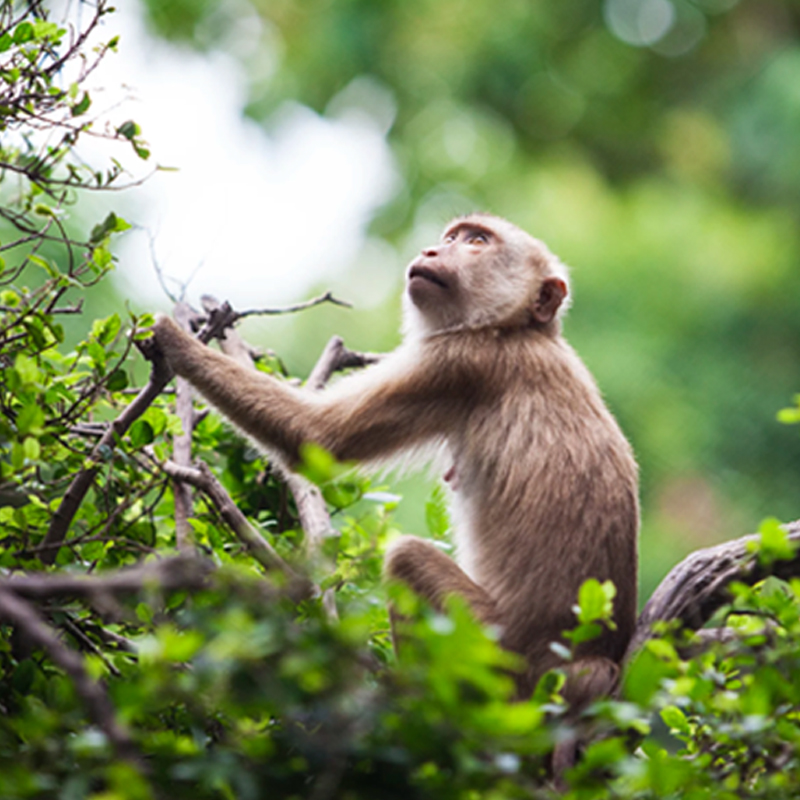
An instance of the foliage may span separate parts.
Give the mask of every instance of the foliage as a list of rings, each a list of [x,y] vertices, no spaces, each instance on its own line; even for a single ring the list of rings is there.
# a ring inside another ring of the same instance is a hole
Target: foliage
[[[82,291],[114,267],[109,243],[127,224],[112,211],[82,236],[68,213],[76,191],[114,184],[120,172],[84,172],[72,148],[93,126],[81,120],[92,102],[80,88],[60,90],[55,77],[81,54],[82,37],[66,37],[34,3],[22,13],[7,1],[1,5],[5,125],[10,130],[52,125],[58,146],[26,136],[0,145],[0,211],[16,237],[4,238],[0,335],[0,527],[0,784],[4,798],[261,798],[521,798],[554,796],[547,774],[549,751],[577,731],[589,743],[579,763],[566,776],[568,798],[672,798],[795,797],[800,789],[800,696],[795,677],[800,666],[800,582],[769,579],[754,587],[737,586],[719,618],[735,635],[704,649],[688,634],[664,628],[637,653],[625,676],[620,699],[598,702],[570,720],[560,697],[563,675],[548,673],[530,700],[512,700],[514,659],[454,601],[447,615],[433,614],[397,588],[391,599],[409,618],[397,660],[391,652],[385,593],[380,587],[381,551],[396,533],[391,514],[397,498],[335,464],[318,448],[306,452],[306,473],[320,484],[338,534],[328,558],[311,565],[322,594],[333,593],[340,620],[332,620],[320,596],[295,602],[286,583],[257,563],[205,493],[193,497],[191,549],[203,555],[202,581],[176,571],[171,589],[147,572],[126,592],[113,588],[122,567],[177,564],[176,485],[162,470],[184,425],[168,396],[158,397],[124,429],[118,424],[136,402],[135,347],[149,318],[114,314],[84,324],[84,336],[70,350],[65,343],[59,314],[80,315],[80,306],[63,306],[66,289]],[[197,421],[192,438],[195,454],[211,466],[233,502],[283,558],[300,571],[308,567],[297,507],[268,463],[212,414]],[[576,597],[574,644],[598,634],[609,618],[615,587],[590,580]],[[765,522],[758,554],[764,563],[795,555],[780,525]],[[430,534],[445,547],[448,520],[439,490],[425,507]],[[111,137],[148,155],[135,122],[113,127]],[[91,489],[73,509],[66,507],[81,476],[90,476]],[[87,579],[65,591],[51,588],[76,576]],[[280,373],[279,363],[270,359],[261,368]]]

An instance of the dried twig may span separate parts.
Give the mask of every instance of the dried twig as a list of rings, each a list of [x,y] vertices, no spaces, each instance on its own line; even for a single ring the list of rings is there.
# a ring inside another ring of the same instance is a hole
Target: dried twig
[[[352,304],[347,301],[336,298],[331,291],[328,291],[317,297],[304,302],[288,306],[277,308],[273,308],[251,309],[240,312],[236,312],[234,322],[249,316],[264,315],[278,315],[297,312],[311,308],[324,303],[330,303],[351,309]]]
[[[308,378],[305,386],[315,391],[322,390],[335,372],[351,368],[361,368],[378,362],[382,356],[376,354],[355,352],[346,348],[340,336],[333,336],[327,344]]]

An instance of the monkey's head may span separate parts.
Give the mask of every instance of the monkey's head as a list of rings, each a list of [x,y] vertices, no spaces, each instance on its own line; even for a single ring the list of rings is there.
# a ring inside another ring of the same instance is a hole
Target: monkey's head
[[[566,268],[542,243],[504,219],[484,214],[472,214],[454,219],[446,227],[438,244],[424,249],[407,269],[406,326],[411,333],[425,334],[456,327],[533,327],[543,330],[556,330],[559,311],[566,307],[568,280]]]

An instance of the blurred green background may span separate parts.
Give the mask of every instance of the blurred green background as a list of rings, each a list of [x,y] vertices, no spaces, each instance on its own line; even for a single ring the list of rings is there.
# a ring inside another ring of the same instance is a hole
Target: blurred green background
[[[325,284],[342,294],[375,276],[372,254],[387,251],[397,269],[380,271],[380,281],[396,281],[392,299],[350,312],[328,306],[293,318],[248,324],[244,333],[252,342],[278,350],[292,370],[305,375],[329,336],[339,332],[354,349],[382,350],[397,344],[402,265],[451,215],[479,208],[507,217],[547,242],[572,268],[575,300],[564,330],[589,366],[637,451],[643,480],[642,593],[645,599],[659,578],[687,551],[749,532],[768,514],[787,520],[799,516],[800,444],[796,430],[777,423],[776,414],[800,388],[800,4],[773,0],[203,0],[147,0],[147,23],[151,36],[170,41],[178,54],[227,52],[248,75],[243,113],[269,131],[286,103],[301,103],[321,115],[364,114],[384,124],[400,178],[392,198],[372,219],[364,252],[346,273]],[[403,529],[424,533],[424,502],[430,486],[404,480],[398,522]],[[255,19],[259,47],[239,48],[236,39],[244,26],[252,37]],[[268,247],[253,231],[253,248]]]

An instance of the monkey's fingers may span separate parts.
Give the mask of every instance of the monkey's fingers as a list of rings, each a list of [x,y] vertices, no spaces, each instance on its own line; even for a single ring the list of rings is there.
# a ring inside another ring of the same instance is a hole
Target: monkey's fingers
[[[159,359],[163,359],[164,357],[155,335],[151,335],[143,339],[134,339],[134,344],[146,361],[154,362]]]

